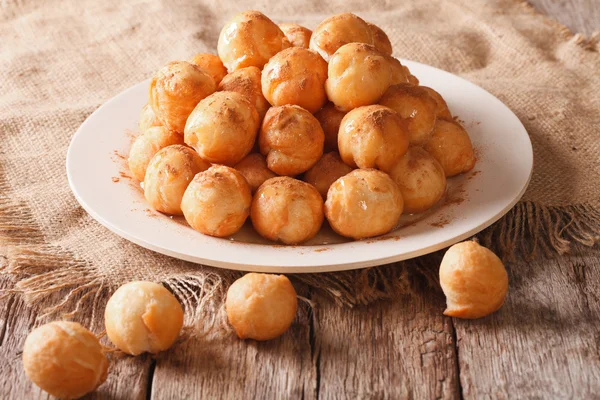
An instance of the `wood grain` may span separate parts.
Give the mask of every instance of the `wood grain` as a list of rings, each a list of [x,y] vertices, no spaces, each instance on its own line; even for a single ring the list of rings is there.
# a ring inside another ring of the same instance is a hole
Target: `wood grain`
[[[529,3],[535,7],[540,13],[550,16],[569,28],[574,33],[580,33],[589,36],[596,32],[600,31],[600,2],[597,0],[529,0]]]

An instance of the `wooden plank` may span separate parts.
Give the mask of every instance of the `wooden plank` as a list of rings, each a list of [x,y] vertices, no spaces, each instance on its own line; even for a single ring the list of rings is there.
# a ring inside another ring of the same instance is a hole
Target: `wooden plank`
[[[600,3],[596,0],[564,0],[560,1],[552,0],[529,0],[529,3],[535,7],[540,12],[554,18],[561,23],[566,26],[574,33],[582,33],[588,36],[592,35],[596,31],[600,31]]]

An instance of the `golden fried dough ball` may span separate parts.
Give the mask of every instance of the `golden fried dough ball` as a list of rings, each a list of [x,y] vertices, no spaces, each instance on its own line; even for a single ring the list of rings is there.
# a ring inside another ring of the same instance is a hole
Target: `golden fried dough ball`
[[[166,128],[182,133],[189,115],[198,103],[216,90],[216,85],[213,79],[207,71],[193,64],[183,61],[176,61],[168,64],[159,70],[153,77],[150,84],[149,97],[149,103],[158,118]]]
[[[402,84],[411,84],[418,85],[418,80],[413,76],[411,74],[407,67],[401,64],[399,60],[395,58],[390,56],[388,60],[390,64],[392,73],[391,85]]]
[[[440,283],[446,298],[447,307],[443,314],[448,316],[471,319],[483,317],[496,311],[503,305],[508,288],[508,275],[502,262],[493,252],[473,241],[467,241],[453,245],[446,251],[441,263],[439,273]]]
[[[342,120],[347,113],[338,109],[337,109],[334,104],[329,102],[324,107],[314,114],[321,125],[325,135],[324,151],[338,151],[338,134],[340,125]]]
[[[385,54],[390,55],[392,54],[392,45],[389,38],[385,32],[380,28],[376,25],[368,22],[367,23],[372,35],[372,44],[380,51]]]
[[[374,44],[372,31],[368,23],[356,15],[349,13],[342,13],[328,18],[323,21],[316,27],[311,36],[310,41],[309,48],[319,53],[325,61],[330,61],[330,57],[341,47],[349,43],[364,43],[372,45]]]
[[[163,286],[154,282],[136,281],[121,285],[110,298],[105,309],[105,323],[107,335],[113,344],[122,351],[131,355],[137,355],[146,352],[155,354],[170,348],[177,338],[182,327],[184,314],[181,306],[177,299]]]
[[[147,166],[154,155],[161,149],[168,146],[176,144],[183,144],[183,136],[177,132],[171,131],[161,126],[155,126],[148,129],[137,137],[130,150],[128,161],[128,165],[133,177],[139,181],[143,181],[145,176]]]
[[[225,237],[236,233],[243,225],[249,214],[252,197],[250,187],[242,174],[230,167],[219,165],[214,165],[207,170],[197,174],[187,188],[182,199],[181,208],[186,219],[192,228],[204,234],[217,237]]]
[[[351,111],[344,117],[340,126],[338,141],[339,152],[343,161],[351,167],[366,168],[378,168],[384,171],[389,171],[405,153],[409,144],[406,124],[394,110],[380,105],[358,107]]]
[[[194,148],[201,157],[213,163],[229,165],[234,165],[246,156],[251,150],[254,144],[257,132],[260,125],[259,116],[253,104],[244,96],[238,93],[229,91],[217,92],[200,102],[188,119],[185,129],[184,139],[186,144]]]
[[[201,53],[195,55],[190,62],[206,70],[213,79],[216,85],[220,83],[224,76],[227,75],[227,70],[223,64],[221,60],[217,55],[206,53]]]
[[[404,213],[420,213],[425,211],[430,208],[440,200],[444,194],[446,189],[446,179],[444,171],[439,162],[423,149],[417,146],[411,146],[406,153],[392,168],[389,172],[390,177],[394,180],[399,187],[404,201]]]
[[[149,128],[158,126],[162,126],[161,122],[159,121],[154,112],[149,104],[146,104],[142,109],[140,115],[140,119],[138,125],[141,133],[143,133]]]
[[[454,121],[449,121],[438,118],[431,139],[425,144],[424,149],[432,155],[442,166],[447,177],[451,177],[470,170],[474,167],[476,161],[472,144],[468,134],[462,126]]]
[[[261,153],[266,157],[268,168],[279,175],[294,176],[306,171],[318,161],[323,154],[324,133],[317,119],[308,111],[294,104],[270,108],[265,117],[259,136],[259,144]]]
[[[259,188],[266,180],[278,176],[270,170],[264,157],[258,153],[251,153],[233,167],[242,174],[248,183],[253,194]]]
[[[339,48],[330,59],[328,67],[328,78],[325,87],[328,99],[334,103],[337,107],[345,112],[357,107],[376,103],[390,86],[392,77],[390,62],[388,57],[370,45],[359,43],[350,43]]]
[[[329,189],[325,206],[325,214],[333,230],[341,235],[355,239],[361,239],[384,234],[390,231],[396,226],[403,211],[403,199],[399,188],[389,176],[383,172],[373,169],[357,169],[335,181]]]
[[[225,307],[229,321],[240,339],[252,339],[260,341],[269,340],[277,337],[284,333],[291,325],[295,317],[297,308],[297,295],[289,279],[283,275],[277,275],[254,273],[248,273],[233,283],[228,290]]]
[[[326,95],[324,85],[327,78],[327,63],[314,51],[298,47],[292,47],[282,51],[271,58],[262,71],[262,93],[272,106],[291,104],[298,105],[313,113],[320,109],[326,102]]]
[[[421,87],[410,84],[401,84],[391,86],[379,100],[379,104],[386,106],[394,110],[403,118],[407,121],[408,126],[409,140],[412,145],[423,145],[428,141],[431,135],[436,118],[436,112],[437,104],[427,91]]]
[[[219,85],[218,90],[236,92],[245,96],[246,96],[255,107],[259,115],[259,119],[261,122],[270,106],[270,105],[263,95],[261,83],[261,70],[256,67],[253,66],[239,69],[225,76]]]
[[[310,29],[304,27],[297,24],[291,23],[283,23],[279,24],[279,28],[283,31],[288,40],[291,44],[294,47],[309,48],[309,44],[312,33]]]
[[[432,88],[424,86],[421,86],[421,88],[425,89],[430,96],[436,101],[436,116],[439,118],[448,119],[452,119],[452,116],[446,102],[440,94]]]
[[[328,190],[333,182],[352,171],[352,168],[344,163],[337,152],[330,152],[323,155],[321,159],[310,169],[304,174],[304,181],[313,185],[319,192],[324,199],[326,199]]]
[[[263,67],[270,58],[285,48],[290,47],[290,43],[283,32],[276,24],[259,11],[245,11],[233,17],[222,29],[218,41],[218,55],[229,72],[249,66]]]
[[[209,168],[210,164],[204,160],[193,150],[183,145],[171,145],[158,151],[151,160],[147,167],[144,179],[144,194],[146,199],[150,206],[156,210],[167,214],[176,215],[181,215],[182,213],[180,206],[183,195],[188,185],[196,174]]]
[[[403,67],[404,71],[406,76],[407,76],[408,82],[409,83],[413,85],[419,85],[419,81],[416,76],[412,75],[408,67],[404,66]]]
[[[275,177],[264,182],[259,188],[254,196],[251,208],[251,220],[256,231],[262,236],[270,240],[282,242],[286,244],[298,244],[310,239],[318,233],[323,221],[323,201],[318,191],[310,184],[288,177]]]

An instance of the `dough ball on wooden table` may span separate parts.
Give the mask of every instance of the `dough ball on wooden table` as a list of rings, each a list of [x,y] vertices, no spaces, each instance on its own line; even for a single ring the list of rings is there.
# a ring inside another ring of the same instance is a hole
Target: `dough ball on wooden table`
[[[108,361],[101,345],[95,335],[78,323],[65,321],[54,321],[34,329],[26,338],[22,356],[24,370],[29,379],[42,389],[51,395],[63,399],[77,399],[93,391],[107,379]]]
[[[311,50],[297,47],[292,47],[282,51],[271,58],[262,71],[262,89],[264,97],[274,106],[293,104],[300,106],[313,113],[320,109],[325,103],[327,99],[324,86],[327,76],[327,64],[320,55]]]
[[[378,50],[387,55],[391,55],[393,51],[392,49],[392,45],[389,38],[385,32],[380,28],[377,25],[367,22],[367,24],[371,32],[372,38],[372,43]]]
[[[424,149],[428,152],[440,163],[444,170],[447,178],[465,172],[470,171],[474,166],[476,161],[472,144],[468,134],[461,125],[454,121],[437,119],[431,139],[425,144]]]
[[[439,118],[452,120],[452,116],[446,102],[440,94],[432,88],[424,86],[420,86],[421,88],[426,90],[429,95],[435,100],[436,104],[436,116]]]
[[[278,25],[279,27],[284,33],[290,43],[293,47],[309,48],[309,44],[312,33],[311,30],[300,25],[292,23],[283,23]]]
[[[349,43],[365,43],[370,45],[374,45],[372,29],[367,22],[355,15],[350,13],[342,13],[327,18],[318,25],[312,33],[310,40],[309,48],[319,53],[326,61],[330,61],[331,56],[341,47]]]
[[[261,83],[261,70],[256,67],[253,66],[239,69],[225,76],[219,85],[218,90],[236,92],[245,96],[246,96],[255,107],[259,115],[259,119],[261,122],[270,106],[270,105],[263,95]]]
[[[139,181],[143,181],[144,179],[147,167],[154,155],[161,149],[168,146],[178,144],[183,144],[183,136],[177,132],[169,130],[161,126],[156,126],[147,129],[142,135],[138,136],[130,149],[128,161],[128,165],[133,177]]]
[[[126,354],[137,355],[146,352],[154,354],[169,349],[177,338],[183,325],[183,310],[177,299],[163,286],[154,282],[135,281],[123,285],[116,290],[107,303],[105,311],[105,322],[107,335],[113,344]]]
[[[338,151],[338,134],[340,125],[343,118],[347,113],[336,108],[334,104],[329,101],[326,105],[314,114],[321,125],[325,135],[324,151]]]
[[[143,133],[149,128],[158,126],[162,126],[162,124],[156,116],[150,105],[146,104],[142,109],[138,125],[141,133]]]
[[[176,215],[181,215],[181,200],[188,185],[196,174],[209,168],[210,164],[204,160],[193,150],[183,145],[173,145],[164,148],[158,151],[151,160],[147,167],[144,179],[144,194],[146,199],[150,206],[156,210],[167,214]]]
[[[176,61],[168,64],[159,70],[151,80],[149,94],[149,103],[157,117],[166,128],[182,133],[189,115],[198,103],[216,90],[216,85],[213,79],[207,71],[191,63],[183,61]]]
[[[319,192],[324,199],[326,199],[328,190],[333,182],[352,171],[352,168],[344,163],[337,152],[330,152],[323,155],[321,159],[310,169],[304,174],[304,181],[314,186]]]
[[[259,188],[266,180],[278,176],[268,168],[265,157],[258,153],[251,153],[233,167],[242,174],[248,183],[253,194]]]
[[[357,169],[335,181],[329,189],[325,206],[325,214],[333,230],[339,234],[356,240],[386,234],[396,226],[403,211],[403,200],[400,190],[394,181],[385,173],[374,169]]]
[[[254,228],[262,236],[270,240],[277,241],[292,245],[304,242],[315,236],[318,232],[324,219],[323,210],[323,201],[318,191],[310,184],[288,177],[277,177],[268,180],[259,187],[253,199],[251,210],[251,217]]]
[[[226,74],[227,74],[227,70],[223,64],[221,60],[217,55],[206,53],[196,54],[190,61],[192,63],[202,68],[207,72],[208,72],[213,79],[216,85],[218,85]]]

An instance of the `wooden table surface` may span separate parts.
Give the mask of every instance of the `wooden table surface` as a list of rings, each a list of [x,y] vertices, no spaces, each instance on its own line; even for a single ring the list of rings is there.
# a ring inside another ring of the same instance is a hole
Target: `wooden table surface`
[[[291,329],[279,339],[264,343],[241,341],[231,336],[220,338],[205,337],[188,341],[154,358],[113,355],[109,379],[91,398],[139,399],[220,398],[250,399],[315,398],[413,398],[417,399],[444,398],[496,399],[503,398],[600,398],[600,249],[575,246],[571,254],[551,259],[539,258],[530,262],[520,261],[507,264],[510,278],[509,296],[501,311],[484,319],[472,321],[449,318],[441,315],[446,303],[439,287],[427,287],[423,278],[415,274],[408,277],[412,292],[396,300],[353,309],[339,308],[328,298],[315,293],[305,293],[316,306],[312,309],[303,304]],[[24,375],[19,352],[36,318],[18,296],[10,295],[0,302],[0,395],[16,399],[47,398],[45,394],[31,384]],[[574,31],[589,35],[600,28],[600,2],[596,0],[536,0],[530,2],[539,10],[554,17]],[[8,281],[0,281],[0,288],[11,287]],[[431,272],[436,274],[438,265],[431,265]],[[93,330],[102,331],[100,324]]]

